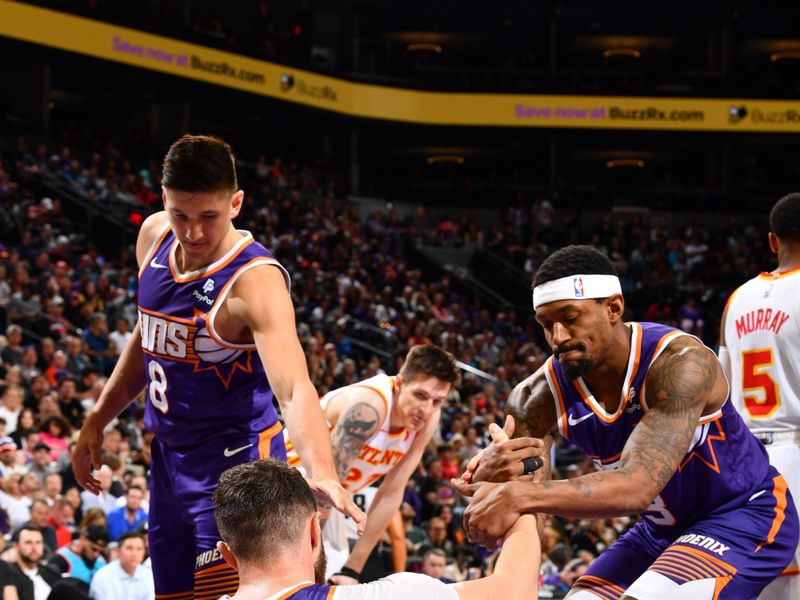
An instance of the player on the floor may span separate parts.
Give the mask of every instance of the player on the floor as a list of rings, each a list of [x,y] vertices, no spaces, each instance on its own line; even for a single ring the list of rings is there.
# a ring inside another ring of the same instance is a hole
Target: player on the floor
[[[221,553],[240,573],[242,584],[232,600],[507,600],[536,598],[541,553],[535,517],[524,514],[509,530],[491,576],[454,584],[446,584],[427,575],[407,572],[397,573],[371,583],[341,586],[324,584],[325,556],[321,537],[320,514],[307,484],[298,471],[272,459],[236,466],[222,474],[215,496],[217,522],[224,541],[219,543]]]
[[[762,273],[739,287],[729,298],[720,329],[720,358],[731,385],[731,399],[748,426],[766,447],[771,463],[785,476],[794,495],[796,506],[800,495],[800,193],[792,193],[780,199],[771,210],[769,243],[779,262],[775,271]],[[769,585],[760,596],[761,600],[780,600],[800,597],[800,546],[793,560],[780,576]]]
[[[793,555],[798,539],[798,518],[784,478],[770,465],[765,451],[728,400],[728,385],[716,356],[697,339],[673,328],[653,323],[623,322],[624,301],[615,267],[605,255],[590,246],[571,246],[557,251],[542,263],[534,279],[534,310],[554,354],[542,368],[514,389],[507,410],[516,418],[518,435],[548,437],[548,448],[556,431],[573,442],[594,459],[602,470],[568,480],[535,482],[508,480],[526,469],[514,454],[529,441],[525,438],[492,445],[477,457],[465,477],[480,483],[456,482],[457,487],[474,498],[463,519],[470,538],[491,547],[520,514],[541,512],[581,518],[601,518],[642,512],[644,519],[602,554],[575,583],[568,597],[574,600],[595,598],[711,600],[751,599],[784,569]],[[543,449],[540,456],[548,463],[548,450]]]
[[[245,194],[238,189],[233,155],[229,146],[218,138],[186,135],[172,145],[164,160],[162,182],[165,211],[150,216],[141,227],[136,249],[139,265],[139,321],[98,402],[84,423],[72,460],[77,480],[95,494],[100,486],[90,469],[99,467],[104,428],[147,386],[146,427],[153,431],[149,539],[157,599],[215,598],[238,587],[238,575],[226,565],[215,548],[218,538],[211,497],[220,473],[231,466],[269,456],[285,457],[281,429],[273,402],[273,392],[309,470],[310,483],[316,492],[361,522],[364,517],[336,479],[327,431],[296,333],[293,307],[288,292],[289,274],[249,232],[235,230],[232,221],[240,212]]]

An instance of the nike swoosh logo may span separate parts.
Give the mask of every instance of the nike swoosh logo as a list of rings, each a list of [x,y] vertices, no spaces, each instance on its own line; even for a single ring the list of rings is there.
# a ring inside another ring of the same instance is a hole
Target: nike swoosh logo
[[[585,420],[594,416],[593,413],[589,413],[576,420],[572,414],[568,414],[568,423],[570,427],[573,427]]]
[[[232,450],[226,447],[223,453],[225,457],[229,457],[233,456],[238,453],[253,446],[255,444],[251,443],[250,444],[236,448]]]
[[[167,266],[159,263],[157,263],[155,258],[153,258],[150,262],[150,266],[155,269],[164,269],[168,268]]]

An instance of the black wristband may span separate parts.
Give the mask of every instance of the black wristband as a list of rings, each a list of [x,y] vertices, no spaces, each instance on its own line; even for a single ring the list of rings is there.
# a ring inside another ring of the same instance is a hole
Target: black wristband
[[[340,575],[352,578],[360,582],[361,573],[358,572],[351,568],[346,566],[342,566],[339,571],[333,574],[333,576]]]
[[[541,468],[544,464],[541,458],[535,457],[529,457],[521,461],[523,466],[523,475],[531,474]]]

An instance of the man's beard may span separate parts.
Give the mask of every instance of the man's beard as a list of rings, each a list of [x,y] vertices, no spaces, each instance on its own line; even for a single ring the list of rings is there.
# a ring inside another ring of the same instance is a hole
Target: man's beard
[[[584,357],[576,361],[561,361],[560,359],[561,355],[574,350],[579,350],[585,352],[585,347],[579,346],[560,351],[556,350],[555,357],[560,363],[566,376],[570,379],[576,379],[582,376],[590,370],[594,365],[594,361],[592,357],[584,355]]]
[[[325,584],[326,580],[325,576],[326,572],[327,563],[324,546],[321,543],[319,555],[315,561],[314,567],[315,583],[320,584]]]
[[[38,567],[38,559],[34,560],[28,555],[19,554],[19,559],[25,566],[28,570]]]

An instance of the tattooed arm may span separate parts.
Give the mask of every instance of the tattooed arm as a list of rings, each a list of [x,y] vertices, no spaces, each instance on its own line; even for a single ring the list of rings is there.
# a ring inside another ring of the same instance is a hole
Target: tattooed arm
[[[364,443],[377,433],[385,416],[385,406],[379,396],[369,388],[356,387],[341,393],[332,400],[333,406],[329,407],[329,413],[336,411],[341,415],[330,420],[334,423],[331,441],[336,472],[341,483],[345,485],[351,463],[360,452]]]
[[[599,518],[643,512],[673,476],[688,449],[700,415],[712,412],[722,405],[727,394],[727,386],[718,361],[711,351],[689,336],[676,339],[652,365],[645,381],[649,410],[632,432],[623,450],[618,470],[592,473],[571,480],[545,481],[529,484],[513,481],[498,485],[482,484],[463,486],[465,492],[473,495],[473,502],[464,516],[471,539],[490,546],[504,533],[519,514],[542,512],[572,517]]]

